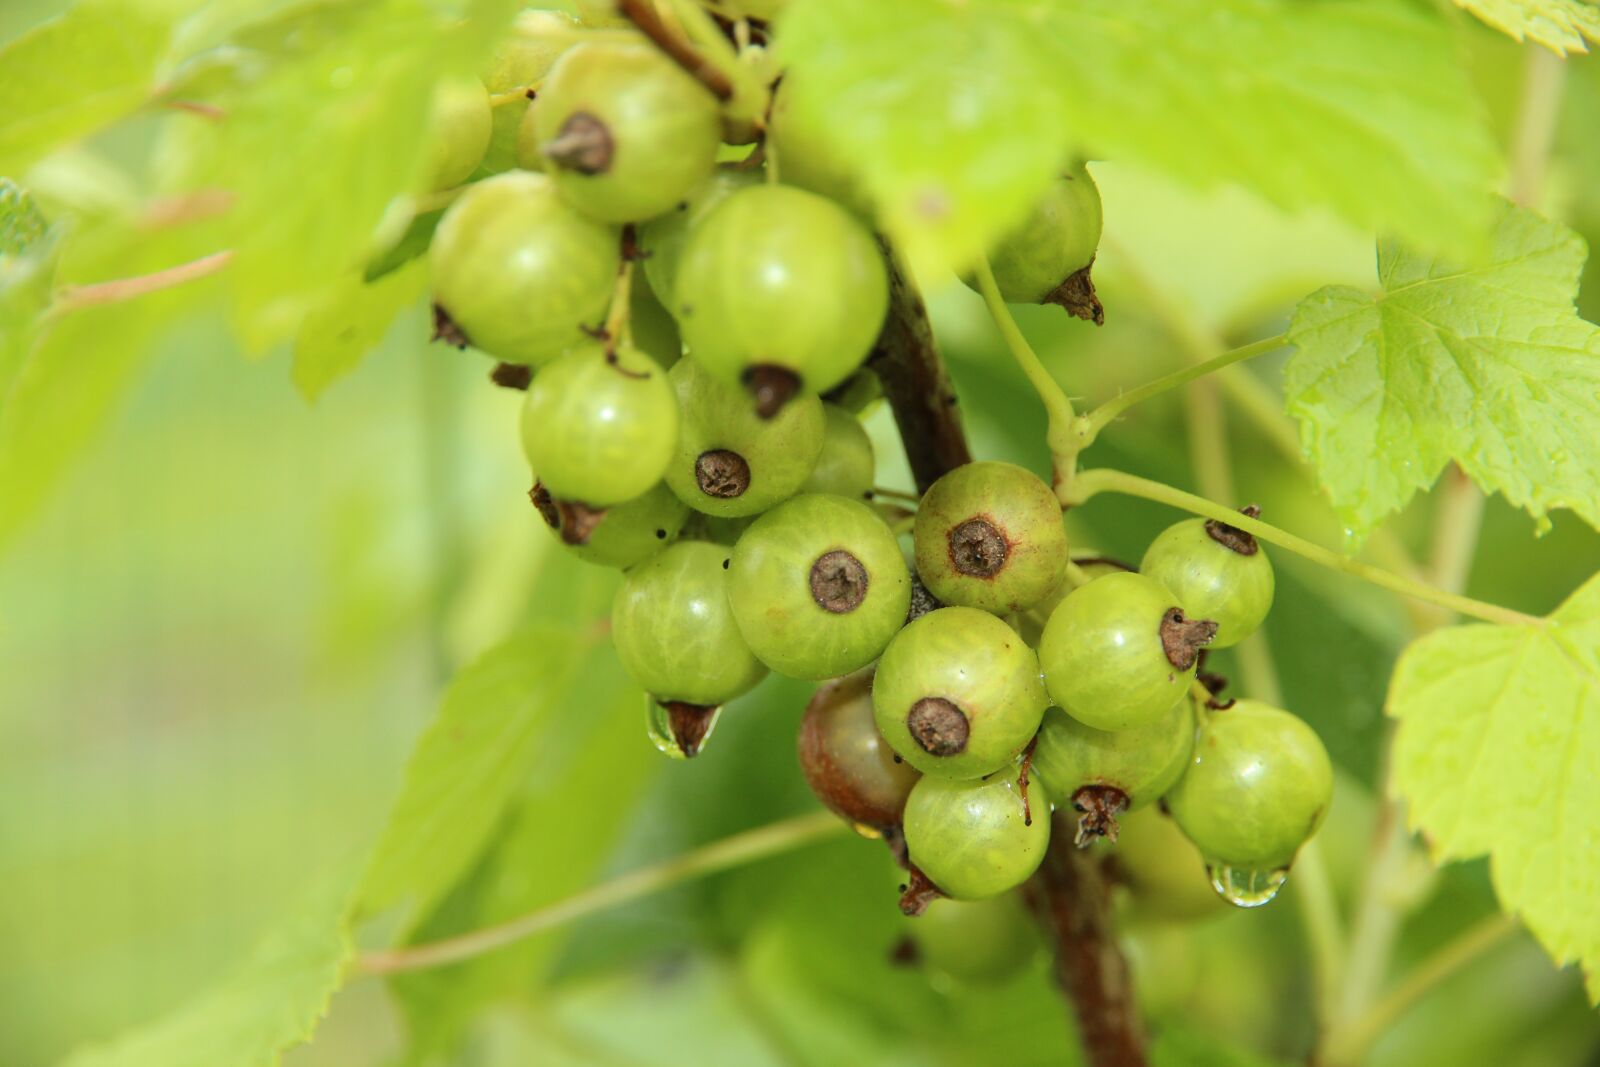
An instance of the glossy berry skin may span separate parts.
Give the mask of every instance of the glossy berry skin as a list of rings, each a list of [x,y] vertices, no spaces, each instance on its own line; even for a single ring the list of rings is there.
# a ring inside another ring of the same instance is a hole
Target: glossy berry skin
[[[517,16],[510,29],[480,73],[484,87],[492,94],[504,94],[541,82],[570,43],[559,34],[577,28],[577,21],[565,12],[526,10]],[[502,102],[492,109],[492,130],[488,148],[479,167],[479,174],[490,175],[501,173],[519,165],[518,142],[522,123],[530,108],[531,100]],[[527,169],[542,170],[542,156],[519,163]]]
[[[872,710],[871,691],[872,674],[869,669],[821,685],[808,703],[800,725],[797,746],[800,767],[814,795],[833,812],[856,826],[880,832],[900,825],[907,796],[920,775],[911,765],[898,760],[877,730]]]
[[[619,230],[577,214],[561,200],[549,177],[515,170],[475,184],[457,198],[441,219],[430,248],[435,307],[452,322],[465,342],[504,361],[537,366],[549,362],[585,338],[580,326],[602,321],[610,300],[620,257]]]
[[[767,144],[778,160],[783,182],[828,198],[864,218],[871,218],[872,208],[857,169],[837,154],[826,127],[831,116],[816,107],[816,101],[799,98],[795,91],[796,75],[788,74],[779,84],[773,97],[767,133]]]
[[[673,305],[689,352],[717,377],[730,384],[758,385],[757,369],[770,369],[795,375],[802,389],[820,393],[843,381],[864,360],[880,331],[887,309],[887,274],[880,250],[868,230],[849,213],[823,197],[789,186],[759,185],[736,191],[713,209],[691,232],[680,259]]]
[[[1036,732],[1048,702],[1039,674],[1038,657],[1012,629],[993,615],[966,607],[944,607],[925,614],[901,630],[885,649],[874,682],[873,699],[879,730],[897,753],[926,774],[955,779],[974,779],[1008,766]]]
[[[670,210],[711,173],[721,138],[721,118],[716,100],[702,85],[658,49],[642,43],[584,43],[571,48],[557,62],[544,83],[531,113],[535,137],[563,196],[582,212],[606,221],[623,222],[646,220]]]
[[[910,603],[910,576],[896,540],[885,523],[863,502],[826,494],[805,494],[794,497],[760,516],[739,539],[732,556],[730,602],[744,641],[768,667],[788,676],[815,680],[843,675],[875,660],[904,623]]]
[[[796,396],[769,420],[756,415],[745,392],[714,377],[693,358],[684,358],[672,367],[668,376],[678,398],[681,414],[678,446],[667,469],[666,480],[676,494],[693,509],[718,517],[733,518],[759,514],[793,495],[805,483],[822,448],[825,420],[820,400],[813,395]]]
[[[1032,769],[1058,808],[1069,807],[1076,792],[1086,786],[1111,787],[1127,797],[1125,811],[1133,812],[1159,799],[1183,775],[1193,747],[1195,730],[1192,706],[1188,700],[1180,700],[1170,711],[1149,724],[1115,732],[1089,728],[1054,706],[1045,713],[1034,750]]]
[[[1100,730],[1124,730],[1150,724],[1162,718],[1183,697],[1196,671],[1193,658],[1183,670],[1165,654],[1162,633],[1164,619],[1179,605],[1175,597],[1160,584],[1138,573],[1106,574],[1073,591],[1054,609],[1039,641],[1039,656],[1051,698],[1078,721]]]
[[[1110,851],[1120,883],[1128,890],[1128,913],[1131,919],[1155,922],[1187,922],[1228,912],[1229,906],[1210,884],[1203,858],[1170,817],[1151,807],[1120,818],[1120,833]]]
[[[1031,210],[1027,219],[997,244],[989,253],[989,262],[1002,298],[1011,303],[1043,303],[1069,276],[1091,265],[1102,233],[1102,207],[1097,187],[1081,163],[1055,182]]]
[[[631,569],[613,600],[612,638],[619,657],[631,676],[658,702],[680,702],[703,706],[718,706],[748,691],[768,673],[741,638],[727,600],[726,548],[699,541],[680,541]]]
[[[425,150],[428,189],[440,190],[452,188],[465,182],[479,166],[490,143],[492,124],[491,106],[485,86],[474,78],[441,82],[435,94]]]
[[[876,464],[872,442],[860,420],[840,406],[824,403],[826,423],[822,448],[812,471],[801,489],[806,492],[828,493],[860,500],[868,497],[874,483]]]
[[[1246,534],[1242,541],[1224,533],[1225,538],[1250,550],[1242,553],[1207,533],[1212,520],[1196,518],[1175,523],[1156,538],[1149,547],[1140,566],[1141,572],[1167,586],[1191,616],[1212,619],[1218,623],[1218,632],[1210,647],[1230,647],[1251,634],[1261,625],[1271,607],[1275,586],[1274,572],[1263,548]]]
[[[663,483],[658,483],[645,493],[596,513],[570,502],[540,497],[541,488],[534,491],[535,503],[548,528],[569,551],[586,562],[625,570],[654,555],[676,540],[690,511]]]
[[[1017,893],[1005,893],[981,900],[967,902],[948,899],[935,900],[924,914],[907,924],[908,935],[918,950],[919,961],[926,970],[961,983],[975,985],[1000,985],[1030,969],[1040,956],[1041,935]]]
[[[585,341],[543,369],[531,381],[522,410],[521,435],[525,453],[536,477],[552,495],[603,508],[638,497],[661,480],[678,439],[678,401],[667,381],[667,371],[635,348]]]
[[[1051,820],[1038,808],[1029,825],[1014,774],[1008,770],[979,780],[958,780],[926,775],[912,789],[906,805],[903,828],[910,859],[945,895],[964,902],[991,897],[1022,884],[1039,867],[1049,842]]]
[[[1210,864],[1265,870],[1289,867],[1301,845],[1319,828],[1331,802],[1333,783],[1331,764],[1321,740],[1305,722],[1285,711],[1257,701],[1241,700],[1224,710],[1213,712],[1198,734],[1191,763],[1166,799],[1173,818]]]
[[[1061,584],[1068,558],[1068,546],[1062,522],[1061,507],[1050,487],[1029,471],[1010,463],[973,461],[944,475],[929,488],[918,508],[914,527],[917,573],[929,590],[944,603],[978,608],[1000,614],[1024,610],[1045,598]]]
[[[670,210],[640,227],[638,233],[639,247],[645,254],[642,265],[652,289],[669,303],[676,290],[679,263],[690,234],[712,210],[736,191],[761,183],[760,171],[736,169],[730,166],[720,166]]]

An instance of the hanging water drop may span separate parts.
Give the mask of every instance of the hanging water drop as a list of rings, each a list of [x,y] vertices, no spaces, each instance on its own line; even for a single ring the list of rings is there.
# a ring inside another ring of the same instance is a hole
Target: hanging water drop
[[[1275,898],[1288,876],[1288,868],[1262,869],[1235,867],[1223,864],[1209,864],[1206,871],[1216,892],[1231,904],[1243,908],[1255,908],[1267,904]]]
[[[647,705],[647,734],[657,749],[673,759],[686,760],[699,754],[709,739],[721,715],[722,707],[698,705],[675,701],[660,702],[649,698]]]

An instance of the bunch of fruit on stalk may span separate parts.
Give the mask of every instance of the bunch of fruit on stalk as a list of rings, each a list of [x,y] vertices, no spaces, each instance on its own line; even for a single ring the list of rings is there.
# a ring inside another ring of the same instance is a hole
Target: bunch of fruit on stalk
[[[1248,532],[1200,518],[1174,524],[1152,543],[1138,568],[1071,557],[1055,492],[1036,475],[1006,462],[974,462],[949,471],[908,510],[874,496],[874,450],[858,416],[878,395],[869,360],[889,310],[892,265],[848,172],[778,92],[765,130],[729,131],[715,94],[645,37],[549,33],[565,16],[531,12],[520,21],[480,86],[441,97],[434,158],[440,188],[468,182],[439,221],[430,249],[438,337],[501,360],[496,380],[526,387],[520,435],[536,480],[532,498],[555,536],[580,559],[626,571],[612,611],[612,637],[623,665],[650,695],[650,735],[669,756],[692,757],[708,740],[722,707],[772,672],[824,682],[805,713],[798,746],[805,775],[822,802],[866,833],[888,837],[907,869],[901,907],[915,914],[936,896],[977,902],[1021,885],[1043,860],[1056,809],[1077,814],[1077,844],[1116,838],[1121,817],[1158,804],[1202,854],[1217,892],[1244,906],[1268,901],[1329,806],[1332,770],[1319,738],[1296,716],[1257,701],[1214,701],[1197,678],[1204,651],[1248,638],[1269,611],[1275,582],[1268,557]],[[1057,303],[1098,319],[1088,272],[1100,234],[1100,199],[1087,170],[1073,165],[988,258],[1001,295],[1010,303]]]

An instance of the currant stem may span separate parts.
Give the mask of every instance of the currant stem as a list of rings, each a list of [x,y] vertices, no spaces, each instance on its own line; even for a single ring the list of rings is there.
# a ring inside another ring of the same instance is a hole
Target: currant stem
[[[1047,440],[1053,459],[1057,489],[1063,492],[1070,486],[1081,447],[1073,404],[1065,392],[1049,373],[1018,327],[999,291],[990,266],[986,259],[980,259],[974,269],[979,288],[991,316],[1013,356],[1043,403],[1048,417]]]
[[[366,975],[384,975],[444,966],[497,950],[539,933],[692,880],[800,848],[839,834],[848,827],[829,812],[817,812],[769,824],[733,835],[662,862],[623,875],[507,921],[452,938],[390,950],[365,953],[356,959],[355,972]]]
[[[1266,542],[1291,551],[1323,566],[1349,574],[1396,593],[1439,606],[1458,613],[1500,625],[1549,627],[1549,620],[1444,591],[1345,556],[1215,502],[1155,481],[1113,469],[1096,469],[1079,473],[1073,491],[1061,494],[1063,505],[1078,506],[1102,491],[1144,498],[1233,525]]]
[[[602,328],[609,351],[614,351],[617,345],[631,342],[630,322],[631,286],[635,265],[632,259],[624,257],[619,269],[606,319]]]
[[[1347,1027],[1332,1035],[1327,1045],[1326,1062],[1336,1066],[1362,1062],[1373,1043],[1410,1008],[1436,987],[1509,938],[1518,928],[1513,917],[1497,912],[1457,936],[1411,970],[1401,981]]]
[[[56,294],[51,311],[58,314],[98,305],[120,302],[180,285],[215,274],[225,268],[234,258],[233,250],[223,250],[186,263],[148,274],[98,283],[64,287]]]
[[[1287,344],[1285,335],[1281,334],[1233,349],[1206,361],[1188,366],[1157,379],[1103,403],[1078,419],[1078,432],[1082,447],[1087,447],[1105,426],[1138,403],[1231,365],[1275,351]]]

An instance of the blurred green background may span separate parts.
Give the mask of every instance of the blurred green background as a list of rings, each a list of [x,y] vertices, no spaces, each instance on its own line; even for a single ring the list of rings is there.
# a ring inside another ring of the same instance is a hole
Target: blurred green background
[[[450,674],[526,619],[588,621],[603,614],[614,578],[560,555],[527,504],[512,394],[488,387],[486,360],[428,345],[422,308],[410,311],[359,369],[310,406],[290,386],[287,354],[242,361],[218,313],[186,321],[46,510],[0,558],[0,1063],[32,1067],[165,1010],[217,978],[318,876],[358,862],[383,820],[409,749]],[[315,1043],[290,1055],[296,1067],[402,1062],[410,1033],[415,1061],[484,1064],[1061,1064],[1071,1036],[1044,964],[1002,989],[951,988],[887,959],[903,932],[882,847],[843,838],[674,891],[543,938],[494,962],[398,982],[395,997],[371,980],[342,993]],[[814,807],[795,766],[792,740],[808,688],[775,677],[729,710],[707,754],[688,765],[662,761],[646,742],[639,700],[606,652],[551,728],[539,766],[495,853],[431,922],[441,932],[499,899],[538,902],[705,841]],[[1109,239],[1097,268],[1110,319],[1100,332],[1045,308],[1018,317],[1072,393],[1098,400],[1186,359],[1143,303],[1142,273],[1191,316],[1237,342],[1276,331],[1293,300],[1324,283],[1372,284],[1370,242],[1325,218],[1287,218],[1237,191],[1197,196],[1141,171],[1099,164]],[[1280,597],[1266,628],[1287,704],[1320,730],[1343,774],[1323,846],[1346,907],[1368,846],[1385,680],[1409,623],[1393,599],[1279,553]],[[1310,1042],[1309,978],[1293,880],[1278,904],[1189,925],[1136,923],[1129,943],[1145,1008],[1166,1032],[1202,1030],[1288,1060]],[[1423,1002],[1377,1048],[1383,1065],[1600,1064],[1600,1028],[1577,982],[1520,934]],[[1043,416],[972,295],[952,283],[931,296],[977,454],[1043,467]],[[1600,567],[1600,536],[1566,515],[1541,539],[1525,517],[1491,500],[1469,593],[1541,613]],[[1548,210],[1600,239],[1600,61],[1573,61]],[[1249,421],[1232,416],[1229,435],[1240,502],[1257,500],[1276,523],[1334,545],[1341,532],[1305,476]],[[1192,487],[1181,396],[1139,406],[1087,458]],[[1415,876],[1418,910],[1400,934],[1399,957],[1416,959],[1495,907],[1482,863]],[[1076,541],[1131,560],[1173,515],[1150,504],[1104,498],[1069,523]],[[1514,100],[1522,53],[1485,30],[1470,39],[1488,100]],[[910,484],[885,411],[871,416],[884,484]],[[1433,500],[1421,500],[1393,527],[1416,547],[1426,538]],[[23,1],[0,8],[4,39],[54,6]],[[479,1013],[480,992],[502,981],[522,993]],[[1275,392],[1277,360],[1234,371]],[[1587,316],[1600,316],[1600,278],[1591,264],[1583,296]]]

